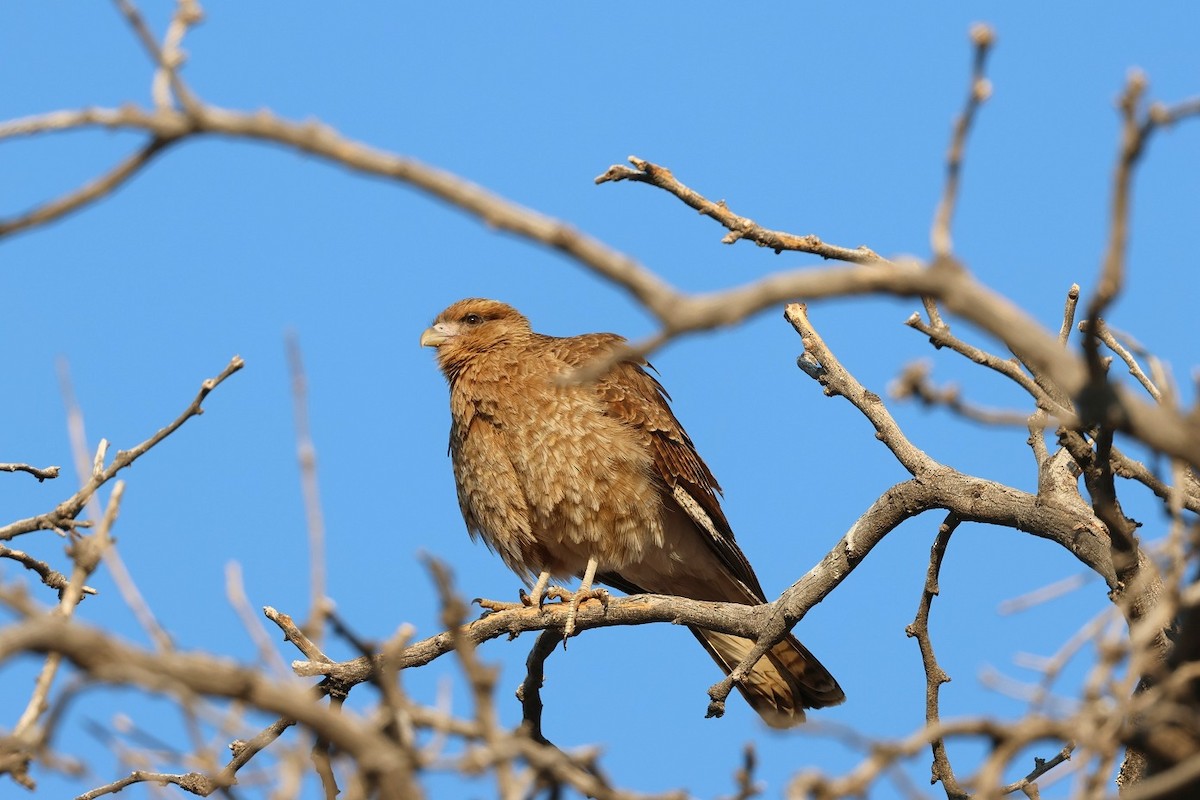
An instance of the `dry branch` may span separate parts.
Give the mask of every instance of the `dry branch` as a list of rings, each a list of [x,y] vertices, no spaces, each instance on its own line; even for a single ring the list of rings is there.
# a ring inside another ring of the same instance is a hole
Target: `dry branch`
[[[44,468],[40,468],[24,463],[0,463],[0,471],[7,472],[25,472],[32,475],[42,482],[48,479],[53,479],[59,476],[60,469],[57,465]]]
[[[79,491],[61,503],[51,512],[11,523],[0,528],[0,541],[9,540],[17,536],[39,530],[63,529],[73,527],[75,518],[98,489],[180,427],[189,419],[203,413],[202,405],[208,394],[230,376],[244,366],[244,362],[239,356],[235,356],[220,374],[203,382],[200,391],[192,402],[179,417],[147,439],[129,450],[119,451],[108,467],[95,469]]]
[[[927,746],[933,747],[935,776],[954,799],[977,787],[983,798],[1021,791],[1034,797],[1038,777],[1073,754],[1071,744],[1015,782],[1003,786],[1000,777],[1021,749],[1041,741],[1066,742],[1083,730],[1080,761],[1089,764],[1084,794],[1101,793],[1122,745],[1148,746],[1159,759],[1159,774],[1132,791],[1138,797],[1190,788],[1200,771],[1196,757],[1166,757],[1147,722],[1195,708],[1194,652],[1166,674],[1164,630],[1183,609],[1192,628],[1198,618],[1176,585],[1183,566],[1182,509],[1200,510],[1200,489],[1192,471],[1200,466],[1200,420],[1164,401],[1164,381],[1150,378],[1100,320],[1123,286],[1134,170],[1155,130],[1200,113],[1200,100],[1145,107],[1145,80],[1133,74],[1121,99],[1122,135],[1114,176],[1109,237],[1096,289],[1086,306],[1082,357],[1066,349],[1080,292],[1072,287],[1057,335],[978,281],[954,255],[951,232],[968,132],[989,90],[983,67],[995,37],[985,25],[973,28],[974,57],[970,90],[950,141],[943,194],[931,225],[932,262],[885,259],[866,247],[850,248],[761,226],[680,182],[668,168],[634,157],[599,176],[596,183],[627,181],[655,186],[722,225],[728,245],[743,238],[773,250],[808,254],[850,265],[788,271],[712,294],[685,294],[630,257],[552,217],[534,212],[452,174],[345,137],[326,125],[222,108],[198,98],[181,78],[183,39],[202,14],[193,0],[180,0],[160,42],[131,0],[115,3],[153,62],[152,106],[66,110],[0,123],[0,140],[82,129],[124,130],[145,135],[137,151],[81,187],[0,222],[0,237],[45,225],[107,197],[175,144],[195,137],[220,136],[285,146],[348,169],[405,183],[509,233],[557,250],[631,294],[658,322],[661,330],[631,350],[644,354],[683,334],[732,324],[789,301],[872,295],[921,298],[930,317],[908,323],[942,346],[1006,376],[1029,394],[1038,410],[1026,420],[1039,468],[1036,495],[960,473],[932,458],[907,438],[881,399],[846,371],[797,303],[785,311],[806,351],[797,364],[831,396],[843,396],[869,420],[878,438],[913,477],[888,489],[870,505],[823,559],[773,603],[751,607],[645,595],[581,607],[576,628],[668,622],[695,625],[753,639],[757,649],[709,694],[717,712],[739,677],[831,591],[901,522],[929,510],[945,511],[912,632],[920,644],[926,668],[927,724],[911,737],[872,748],[859,767],[841,779],[802,774],[792,786],[794,793],[832,798],[865,793],[880,775]],[[601,779],[592,759],[565,754],[547,742],[541,729],[540,675],[567,616],[561,606],[508,610],[465,624],[465,607],[436,567],[446,631],[412,644],[403,626],[378,655],[333,615],[332,622],[364,655],[336,664],[321,650],[319,633],[326,611],[315,471],[297,351],[293,361],[298,439],[313,555],[311,630],[306,634],[285,614],[266,612],[308,660],[292,664],[297,675],[324,677],[316,688],[198,653],[145,650],[67,618],[105,547],[120,496],[119,482],[97,535],[74,541],[71,580],[21,552],[2,546],[0,554],[35,571],[62,595],[58,614],[41,614],[11,591],[2,596],[23,618],[0,631],[0,663],[30,651],[71,662],[87,680],[168,694],[187,709],[196,696],[227,698],[279,716],[251,740],[235,742],[231,760],[215,774],[138,771],[86,794],[89,800],[141,782],[172,784],[199,795],[235,785],[239,770],[297,722],[318,737],[313,752],[326,792],[336,794],[335,758],[352,758],[356,771],[344,782],[348,796],[406,797],[419,794],[415,771],[437,761],[414,746],[414,727],[462,738],[468,745],[453,769],[493,771],[499,797],[519,797],[536,784],[558,793],[564,785],[602,799],[631,797]],[[937,696],[942,674],[928,636],[928,617],[946,544],[955,527],[968,521],[1005,526],[1056,542],[1104,579],[1133,632],[1128,645],[1108,647],[1089,680],[1087,701],[1073,717],[1055,720],[1033,712],[1015,723],[940,720]],[[0,541],[41,529],[74,530],[77,516],[101,486],[196,414],[208,393],[243,365],[236,356],[175,421],[104,467],[104,444],[82,489],[51,512],[0,527]],[[1174,515],[1174,563],[1164,602],[1158,575],[1119,505],[1115,475],[1132,477],[1163,498]],[[477,644],[525,631],[539,631],[521,691],[525,724],[515,732],[502,729],[495,708],[495,670],[478,658]],[[415,703],[400,690],[400,672],[453,652],[473,693],[473,716],[466,720]],[[1176,460],[1172,486],[1112,445],[1117,430]],[[958,780],[946,756],[945,743],[950,737],[983,739],[992,747],[974,776]],[[1016,357],[1004,360],[951,335],[938,307],[990,335]],[[340,703],[352,686],[370,680],[380,688],[383,702],[366,718],[345,712]],[[1116,352],[1154,402],[1111,382],[1099,343]],[[41,716],[50,686],[44,679],[16,733],[24,735]],[[30,751],[0,753],[0,765],[20,779]],[[1060,423],[1060,452],[1050,455],[1042,432],[1050,418]],[[738,780],[739,798],[755,794],[750,751]],[[56,477],[57,469],[0,463],[0,471],[25,471],[41,480]],[[1128,684],[1143,674],[1164,679],[1131,698]],[[909,389],[963,408],[961,401],[914,382]],[[1080,497],[1070,459],[1083,471],[1090,502]],[[1132,677],[1115,675],[1127,658]]]

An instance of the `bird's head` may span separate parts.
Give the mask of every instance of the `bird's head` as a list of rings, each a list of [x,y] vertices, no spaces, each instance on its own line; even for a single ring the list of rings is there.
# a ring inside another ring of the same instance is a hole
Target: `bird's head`
[[[470,298],[456,302],[441,312],[421,335],[419,344],[436,348],[439,365],[448,377],[453,377],[473,358],[530,335],[531,329],[528,320],[514,308],[500,301],[478,298]]]

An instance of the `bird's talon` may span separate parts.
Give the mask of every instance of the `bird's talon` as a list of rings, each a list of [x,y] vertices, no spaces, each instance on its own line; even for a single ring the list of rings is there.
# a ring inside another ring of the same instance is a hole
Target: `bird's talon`
[[[561,603],[568,602],[574,597],[574,593],[564,587],[558,586],[548,586],[542,598],[544,603],[546,598],[551,598],[557,600]]]
[[[562,601],[568,603],[567,619],[564,628],[564,648],[566,640],[575,634],[576,619],[580,605],[588,600],[594,599],[599,600],[603,607],[607,608],[609,596],[609,592],[602,588],[583,588],[573,593],[562,589],[565,596]]]
[[[518,602],[514,602],[498,601],[481,598],[475,598],[472,602],[478,605],[484,610],[485,614],[525,608],[525,604]]]

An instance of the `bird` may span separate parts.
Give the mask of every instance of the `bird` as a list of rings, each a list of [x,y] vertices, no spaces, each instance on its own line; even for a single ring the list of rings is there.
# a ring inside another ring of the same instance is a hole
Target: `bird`
[[[451,420],[449,449],[460,509],[471,538],[479,538],[533,589],[524,602],[539,607],[546,596],[570,597],[569,636],[578,602],[605,595],[595,581],[628,594],[650,593],[751,605],[767,602],[764,592],[720,505],[721,488],[669,405],[669,396],[644,359],[629,357],[623,337],[609,332],[557,337],[534,332],[527,318],[510,305],[491,299],[467,298],[447,306],[421,334],[420,345],[436,348],[436,361],[449,385]],[[752,708],[772,727],[787,728],[803,723],[806,710],[841,704],[846,696],[831,673],[791,634],[767,651],[737,686]],[[727,676],[755,646],[752,640],[692,626],[691,631]],[[580,380],[578,371],[604,358],[618,361],[594,380]],[[572,594],[549,582],[580,577],[580,589]]]

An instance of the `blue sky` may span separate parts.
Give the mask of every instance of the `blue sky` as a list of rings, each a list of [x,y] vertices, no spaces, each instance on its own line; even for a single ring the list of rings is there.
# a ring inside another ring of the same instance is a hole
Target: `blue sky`
[[[876,3],[849,10],[839,4],[418,5],[369,2],[351,4],[212,3],[187,42],[186,80],[209,103],[323,121],[350,137],[449,170],[610,243],[687,291],[714,291],[817,259],[719,243],[724,231],[660,191],[634,184],[593,185],[593,178],[631,153],[671,168],[682,182],[767,226],[890,254],[925,255],[952,120],[967,90],[969,24],[991,22],[999,39],[988,70],[995,90],[971,138],[954,238],[958,252],[980,278],[1056,329],[1069,284],[1091,287],[1102,250],[1118,123],[1113,101],[1133,65],[1148,73],[1152,97],[1172,102],[1200,92],[1195,42],[1200,16],[1189,4]],[[627,296],[550,251],[503,235],[409,188],[349,173],[275,147],[211,138],[176,148],[105,202],[47,228],[5,239],[0,248],[0,295],[5,323],[2,460],[71,465],[55,360],[67,359],[90,437],[128,448],[176,416],[236,352],[248,366],[210,397],[205,412],[130,470],[117,533],[122,555],[153,610],[184,646],[253,661],[254,648],[224,596],[225,565],[241,564],[251,601],[302,616],[307,607],[307,555],[283,337],[294,330],[304,350],[328,539],[329,593],[360,635],[382,639],[407,620],[424,636],[437,631],[437,609],[419,553],[445,559],[466,596],[514,597],[519,581],[464,533],[446,452],[447,390],[418,334],[441,308],[466,295],[510,301],[544,333],[651,333],[651,320]],[[779,592],[813,566],[873,500],[905,475],[848,403],[828,399],[794,365],[801,346],[779,310],[734,328],[677,341],[653,357],[681,419],[726,490],[726,512],[769,594]],[[546,733],[563,747],[599,743],[615,784],[654,791],[680,786],[706,798],[730,792],[742,744],[755,741],[768,796],[779,796],[793,772],[816,765],[840,774],[856,755],[826,735],[768,733],[740,700],[719,720],[703,720],[707,687],[720,676],[686,631],[658,626],[587,632],[548,662]],[[932,624],[941,662],[955,680],[943,690],[945,714],[1019,715],[1022,703],[980,684],[988,668],[1027,681],[1014,653],[1049,654],[1106,604],[1101,581],[1023,615],[1000,616],[998,604],[1082,569],[1054,545],[1008,530],[966,525],[952,540]],[[927,515],[896,530],[796,631],[843,683],[849,702],[812,717],[885,737],[911,732],[923,719],[923,679],[916,644],[907,637],[939,518]],[[110,4],[9,4],[0,23],[0,115],[5,119],[64,108],[149,101],[150,63]],[[1189,400],[1197,291],[1185,243],[1200,226],[1196,124],[1158,134],[1137,178],[1128,289],[1108,317],[1170,362]],[[989,405],[1028,409],[1011,385],[929,345],[905,325],[912,301],[823,302],[811,316],[829,345],[866,386],[880,393],[908,360],[932,359],[936,378],[959,381],[968,397]],[[137,136],[96,131],[0,143],[0,214],[9,216],[85,181],[137,146]],[[895,404],[892,410],[918,447],[964,471],[1030,490],[1035,480],[1024,431],[986,431],[936,412]],[[127,772],[86,729],[88,719],[109,727],[118,709],[164,740],[186,747],[178,718],[162,703],[94,690],[75,702],[56,745],[96,770],[80,782],[38,773],[46,797],[83,791]],[[5,521],[47,510],[73,491],[69,468],[57,483],[0,476]],[[79,616],[145,642],[105,574]],[[482,657],[503,665],[501,712],[515,724],[520,708],[507,700],[533,638],[486,644]],[[5,664],[0,726],[12,725],[35,664]],[[455,665],[449,658],[405,677],[412,694],[431,701]],[[1164,530],[1160,509],[1131,488],[1124,503],[1150,538]],[[63,568],[60,540],[36,533],[16,545]],[[431,796],[489,796],[491,787],[431,778]],[[924,757],[908,771],[919,787],[928,779]],[[170,8],[144,8],[157,31]],[[3,579],[26,579],[9,563]]]

